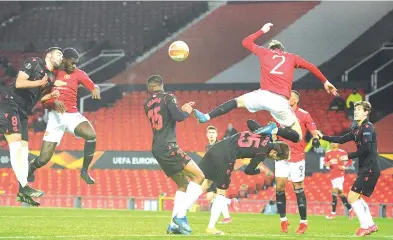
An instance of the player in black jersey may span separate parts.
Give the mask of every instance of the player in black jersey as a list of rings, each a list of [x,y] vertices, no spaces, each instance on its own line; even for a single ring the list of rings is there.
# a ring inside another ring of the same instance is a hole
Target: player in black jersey
[[[28,163],[28,115],[36,103],[41,100],[47,100],[50,98],[58,96],[58,92],[42,96],[45,89],[48,89],[54,80],[54,75],[51,71],[61,63],[62,59],[62,52],[60,48],[49,48],[45,53],[45,61],[37,57],[32,57],[25,60],[18,73],[16,80],[10,85],[8,90],[4,92],[0,98],[0,133],[4,134],[9,146],[11,163],[13,169],[19,184],[19,192],[17,195],[17,200],[37,207],[39,203],[33,200],[32,197],[39,197],[44,194],[42,191],[34,189],[27,185]]]
[[[177,105],[177,101],[174,95],[164,92],[163,87],[163,79],[157,75],[152,75],[147,81],[147,85],[148,89],[151,94],[150,98],[144,103],[144,109],[152,128],[153,132],[152,154],[156,159],[167,176],[171,178],[178,186],[174,201],[174,206],[172,216],[172,221],[168,228],[167,233],[172,234],[178,233],[185,234],[191,234],[191,229],[188,224],[186,216],[187,211],[194,203],[202,193],[201,183],[205,180],[202,172],[194,161],[178,147],[176,137],[176,122],[181,122],[188,118],[192,110],[193,102],[184,104],[181,108]],[[191,177],[189,182],[187,176]]]
[[[378,161],[377,140],[375,128],[371,122],[369,122],[368,117],[371,111],[371,104],[366,101],[355,102],[354,119],[357,123],[357,126],[350,132],[342,136],[335,137],[319,135],[322,139],[327,141],[341,144],[350,141],[354,141],[357,147],[357,151],[342,157],[341,160],[346,161],[350,159],[358,158],[358,175],[348,195],[348,200],[355,212],[360,222],[360,228],[358,228],[355,234],[358,236],[364,236],[379,230],[373,221],[368,205],[361,197],[363,195],[369,197],[371,196],[377,183],[380,173]]]
[[[270,136],[251,133],[261,126],[253,120],[248,120],[248,126],[251,131],[244,131],[222,140],[211,147],[205,155],[199,164],[199,166],[203,172],[206,178],[202,186],[204,190],[208,188],[212,182],[215,182],[217,186],[217,194],[211,210],[211,216],[209,224],[206,230],[207,234],[222,235],[223,233],[215,228],[215,224],[220,216],[222,203],[225,203],[225,195],[231,181],[231,176],[236,160],[242,158],[252,158],[245,170],[245,174],[252,175],[259,174],[260,170],[258,167],[259,163],[268,158],[276,160],[283,160],[288,159],[290,150],[288,145],[284,142],[277,141],[271,143]]]
[[[224,218],[219,222],[217,223],[224,224],[231,223],[232,221],[231,217],[230,217],[228,205],[229,206],[233,207],[231,208],[237,211],[237,208],[238,200],[235,198],[232,199],[226,198],[226,202],[222,206],[221,211]],[[218,131],[216,127],[211,125],[206,128],[208,129],[207,130],[206,135],[208,139],[208,143],[206,146],[206,153],[210,148],[210,147],[217,143],[219,140],[217,139],[218,135]],[[206,191],[206,197],[208,201],[212,204],[214,202],[216,195],[217,191],[217,187],[215,183],[213,182]]]

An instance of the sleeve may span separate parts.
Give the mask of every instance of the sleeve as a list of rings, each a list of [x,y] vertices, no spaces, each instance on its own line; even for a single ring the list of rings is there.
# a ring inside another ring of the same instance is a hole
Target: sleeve
[[[298,68],[306,69],[312,73],[323,83],[324,83],[328,80],[326,78],[320,70],[313,64],[309,62],[308,62],[299,56],[295,55],[295,67]]]
[[[350,159],[343,165],[346,167],[348,167],[352,165],[353,161],[354,160]]]
[[[329,153],[325,153],[324,162],[325,163],[329,162]]]
[[[250,175],[255,175],[260,173],[260,169],[257,169],[257,167],[259,164],[259,163],[264,161],[266,157],[266,154],[257,154],[257,155],[253,157],[250,161],[250,162],[246,167],[244,171],[245,174]]]
[[[354,140],[354,138],[352,132],[350,132],[342,136],[323,136],[322,139],[327,141],[330,142],[337,143],[341,143],[339,144],[345,143],[349,141]]]
[[[164,100],[169,110],[172,117],[175,121],[179,122],[183,121],[188,118],[189,114],[188,113],[181,110],[177,104],[177,101],[175,96],[171,94],[164,96]]]
[[[258,56],[262,55],[267,51],[268,51],[267,49],[254,43],[256,39],[260,37],[264,32],[261,30],[258,31],[252,34],[247,37],[242,41],[242,45],[246,48],[253,53]]]
[[[312,148],[313,147],[312,144],[312,138],[308,143],[305,148],[305,152],[309,152]]]
[[[80,70],[78,72],[78,79],[79,83],[83,85],[85,87],[91,91],[93,91],[95,87],[95,85],[94,83],[90,78],[84,71]]]
[[[308,112],[305,116],[305,123],[306,127],[310,133],[318,129],[317,128],[317,127],[314,121],[309,113]]]
[[[23,64],[20,68],[19,71],[20,71],[24,72],[30,76],[33,75],[34,72],[37,68],[39,64],[39,59],[38,59],[34,57],[29,57],[31,58],[26,59]]]

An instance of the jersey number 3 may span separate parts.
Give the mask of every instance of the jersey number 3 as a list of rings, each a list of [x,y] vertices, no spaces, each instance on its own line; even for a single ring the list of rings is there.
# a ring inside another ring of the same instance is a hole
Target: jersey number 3
[[[148,111],[148,117],[151,123],[153,129],[156,130],[156,131],[161,129],[163,125],[162,115],[159,113],[160,109],[160,106],[153,108]]]
[[[285,60],[285,56],[278,55],[274,55],[272,58],[272,59],[281,58],[281,61],[269,72],[272,74],[277,74],[282,75],[283,73],[284,72],[277,71],[279,67],[283,65],[284,64],[286,59]]]

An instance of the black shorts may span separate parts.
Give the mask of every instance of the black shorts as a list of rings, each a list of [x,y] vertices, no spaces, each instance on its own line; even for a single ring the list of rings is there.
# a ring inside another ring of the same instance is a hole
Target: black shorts
[[[227,190],[231,181],[231,175],[234,168],[236,157],[231,154],[227,151],[223,151],[222,154],[215,153],[215,151],[209,150],[202,159],[199,165],[200,168],[204,174],[206,179],[213,181],[218,189]]]
[[[212,192],[217,193],[217,188],[216,183],[213,182],[209,187],[206,192]]]
[[[20,115],[18,108],[8,100],[2,99],[0,102],[0,133],[3,134],[9,134],[18,133],[22,135],[22,140],[27,141],[28,141],[28,119],[26,118],[21,118]]]
[[[374,190],[380,175],[380,171],[376,171],[374,172],[370,170],[366,171],[358,174],[357,178],[353,184],[351,189],[352,191],[363,195],[369,197],[371,196]]]
[[[167,176],[170,177],[174,175],[179,172],[183,171],[184,167],[192,160],[188,155],[179,148],[177,144],[173,143],[171,143],[164,147],[154,147],[153,145],[152,153],[155,158]]]

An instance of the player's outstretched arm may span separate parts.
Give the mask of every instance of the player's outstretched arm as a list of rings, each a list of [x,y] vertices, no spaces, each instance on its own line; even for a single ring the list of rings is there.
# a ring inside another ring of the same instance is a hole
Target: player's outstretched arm
[[[193,109],[192,106],[192,104],[188,103],[183,105],[182,108],[179,108],[179,106],[177,104],[176,98],[172,95],[168,95],[167,97],[166,95],[165,101],[167,105],[169,111],[172,117],[175,121],[179,122],[183,121],[189,117]]]
[[[320,138],[329,142],[338,143],[342,144],[347,142],[350,141],[354,140],[354,136],[353,136],[352,132],[350,132],[342,136],[327,136],[320,134],[319,135]]]
[[[19,89],[26,88],[35,88],[43,86],[47,83],[48,79],[48,77],[45,73],[45,75],[41,80],[33,81],[28,80],[28,79],[30,76],[26,73],[22,71],[19,71],[15,84],[15,87]]]
[[[265,154],[259,154],[261,155],[257,155],[251,159],[249,164],[246,167],[244,171],[245,174],[250,175],[256,175],[260,173],[261,172],[259,168],[258,167],[259,163],[260,163],[265,160],[266,156]]]
[[[257,39],[263,34],[268,32],[273,25],[272,23],[266,23],[261,29],[245,38],[242,42],[242,45],[249,50],[255,54],[258,54],[260,48],[264,48],[254,43],[256,39]]]

